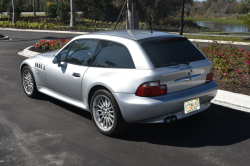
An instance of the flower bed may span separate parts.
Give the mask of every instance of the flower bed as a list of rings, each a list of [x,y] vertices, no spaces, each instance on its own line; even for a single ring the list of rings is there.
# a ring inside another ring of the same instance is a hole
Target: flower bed
[[[208,47],[200,47],[198,46],[203,53],[214,63],[214,80],[219,84],[219,88],[222,89],[234,92],[250,95],[250,52],[247,51],[241,48],[235,46],[231,44],[219,44],[215,42],[213,43],[208,45]]]
[[[32,47],[28,50],[35,51],[41,53],[47,52],[60,49],[72,39],[59,39],[57,40],[50,41],[48,40],[43,40],[35,44],[36,45]]]

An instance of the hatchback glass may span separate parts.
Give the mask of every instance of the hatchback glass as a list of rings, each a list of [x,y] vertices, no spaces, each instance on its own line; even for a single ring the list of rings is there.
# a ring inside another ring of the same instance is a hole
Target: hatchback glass
[[[190,62],[202,60],[206,59],[202,53],[188,40],[187,39],[182,37],[183,38],[166,38],[148,41],[142,42],[141,45],[149,57],[153,64],[156,68],[167,66],[169,66],[172,64],[188,63]]]

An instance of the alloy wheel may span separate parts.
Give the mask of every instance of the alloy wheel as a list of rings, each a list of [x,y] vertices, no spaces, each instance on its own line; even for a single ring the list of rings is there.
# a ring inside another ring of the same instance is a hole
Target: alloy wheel
[[[29,70],[24,70],[23,73],[23,85],[25,92],[29,95],[31,95],[33,91],[34,87],[33,79],[32,78],[31,74]]]
[[[102,95],[98,95],[94,100],[93,105],[93,109],[92,107],[93,112],[93,116],[96,123],[100,129],[104,131],[108,131],[111,130],[114,125],[115,117],[114,110],[111,102],[106,96]]]

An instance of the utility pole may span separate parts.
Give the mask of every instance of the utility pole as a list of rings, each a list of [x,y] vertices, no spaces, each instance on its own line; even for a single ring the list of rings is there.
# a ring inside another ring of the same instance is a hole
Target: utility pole
[[[139,0],[127,0],[127,24],[126,29],[139,29]]]
[[[17,22],[17,15],[16,8],[16,4],[15,0],[12,0],[12,6],[13,10],[12,21],[13,24]]]
[[[35,0],[33,0],[33,8],[34,16],[36,16],[35,4]]]
[[[71,10],[70,27],[71,26],[72,27],[76,26],[76,17],[75,4],[75,0],[70,0]]]
[[[183,26],[184,12],[184,8],[185,0],[182,0],[182,12],[181,17],[180,30],[180,35],[183,35]]]

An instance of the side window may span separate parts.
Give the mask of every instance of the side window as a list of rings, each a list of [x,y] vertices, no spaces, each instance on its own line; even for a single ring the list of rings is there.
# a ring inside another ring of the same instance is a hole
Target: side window
[[[131,56],[126,47],[120,44],[108,41],[100,41],[97,48],[94,61],[93,62],[92,66],[100,67],[117,68],[135,68],[134,64],[132,60]]]
[[[91,62],[96,48],[98,44],[99,40],[89,39],[81,39],[83,40],[78,40],[74,41],[74,43],[71,48],[66,58],[65,62],[68,62],[74,64],[86,66],[89,66]]]
[[[69,51],[69,50],[74,42],[72,42],[66,46],[57,56],[60,60],[60,61],[65,62],[65,59]]]

